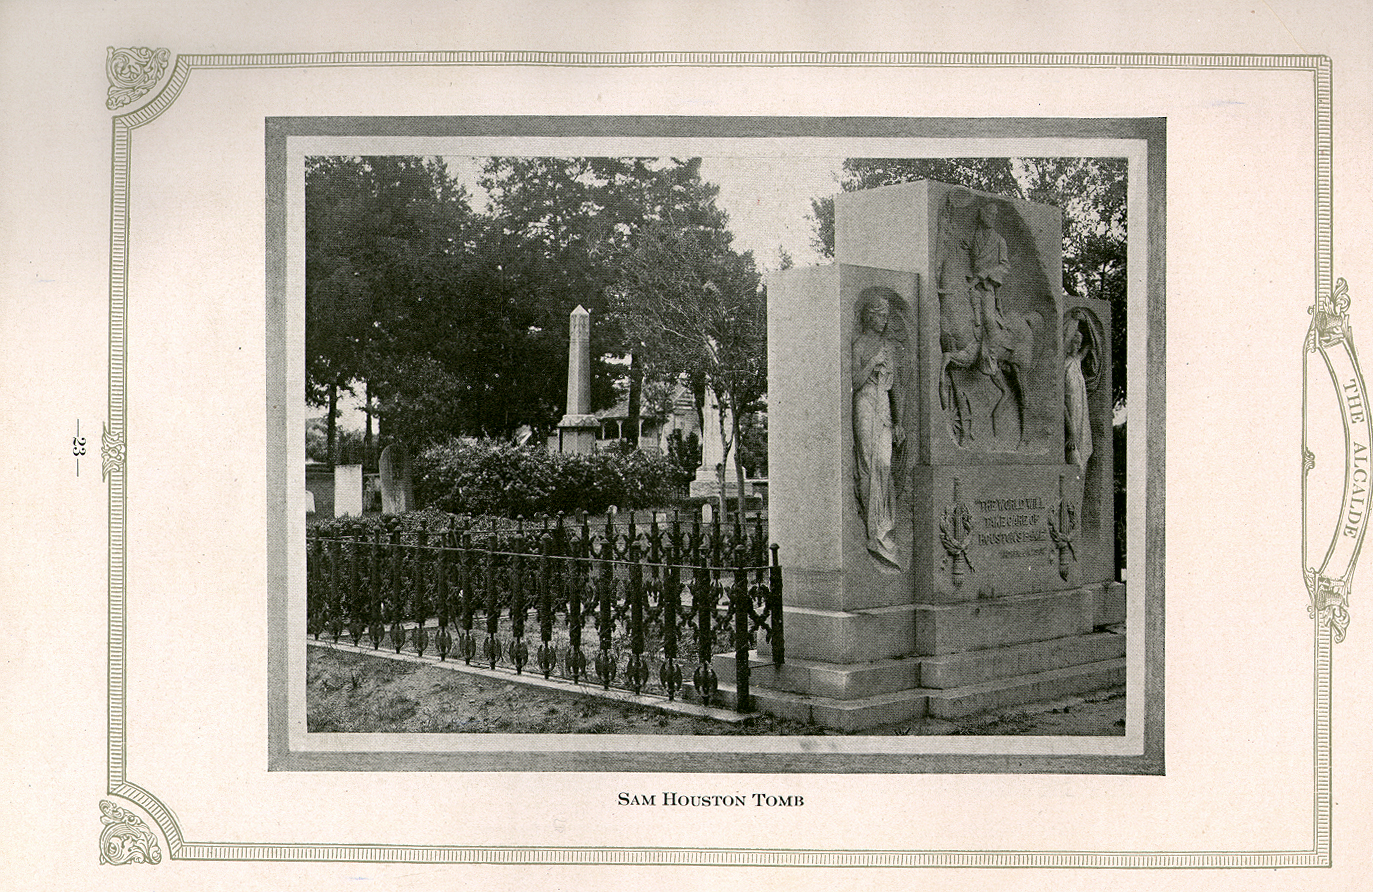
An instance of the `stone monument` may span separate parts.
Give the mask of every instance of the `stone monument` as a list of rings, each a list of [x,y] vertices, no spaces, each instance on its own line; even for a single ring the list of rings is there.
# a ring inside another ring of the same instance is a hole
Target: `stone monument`
[[[701,450],[701,461],[694,478],[689,484],[688,493],[693,498],[703,497],[718,498],[722,491],[717,467],[723,466],[725,473],[725,494],[728,499],[737,495],[737,485],[734,481],[734,445],[732,441],[728,450],[724,449],[721,432],[721,423],[726,431],[731,429],[732,417],[727,409],[722,409],[713,389],[707,385],[702,413],[703,419],[700,436]]]
[[[923,180],[836,196],[836,264],[783,271],[770,280],[768,293],[770,525],[783,567],[787,664],[779,671],[762,662],[755,671],[754,693],[761,708],[848,730],[872,727],[928,714],[947,717],[1116,685],[1124,681],[1124,635],[1104,630],[1124,622],[1124,588],[1114,580],[1109,311],[1105,301],[1069,299],[1062,289],[1061,216],[1057,208]]]
[[[379,473],[383,514],[398,514],[413,511],[415,507],[412,483],[410,462],[407,451],[403,444],[393,443],[384,448],[379,459]]]
[[[590,414],[590,359],[589,354],[590,312],[579,305],[570,313],[570,330],[566,413],[559,423],[558,443],[560,452],[577,453],[593,452],[599,424],[594,414]]]

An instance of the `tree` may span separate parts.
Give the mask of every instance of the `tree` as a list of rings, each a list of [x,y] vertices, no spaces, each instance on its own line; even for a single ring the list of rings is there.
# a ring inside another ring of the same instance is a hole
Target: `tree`
[[[441,160],[403,157],[326,157],[306,159],[306,370],[308,403],[329,405],[331,454],[337,393],[359,382],[379,398],[379,413],[385,422],[396,366],[424,348],[424,329],[431,316],[421,307],[448,278],[465,233],[473,227],[467,194],[452,180]]]
[[[714,203],[719,188],[700,179],[701,159],[625,157],[531,158],[492,157],[484,167],[482,185],[491,197],[494,225],[504,240],[498,248],[506,275],[522,284],[530,302],[541,306],[549,321],[565,330],[567,315],[579,303],[592,312],[592,406],[605,407],[616,402],[615,381],[628,378],[629,430],[637,432],[643,383],[642,343],[627,330],[615,287],[646,226],[725,228],[725,215]],[[605,356],[630,356],[629,368],[605,362]]]
[[[548,428],[563,412],[568,313],[580,303],[592,311],[593,407],[611,406],[625,367],[604,360],[630,354],[631,414],[637,411],[644,375],[644,340],[624,327],[625,306],[618,293],[625,266],[641,249],[644,231],[695,229],[728,247],[725,215],[715,204],[716,187],[700,179],[700,159],[496,157],[485,160],[479,181],[490,207],[480,213],[441,159],[400,157],[328,158],[307,161],[307,375],[310,400],[321,405],[339,390],[364,384],[387,437],[403,437],[414,448],[455,435],[510,435],[521,423]]]
[[[557,324],[527,292],[528,281],[509,274],[510,257],[520,254],[502,227],[472,209],[470,196],[439,158],[384,157],[328,158],[307,160],[307,398],[319,405],[335,392],[362,382],[376,399],[376,414],[389,438],[404,436],[412,447],[462,434],[508,434],[524,422],[549,424],[561,407],[559,387],[566,350],[566,316]]]
[[[711,386],[720,404],[720,435],[726,454],[740,440],[742,419],[758,405],[766,388],[766,297],[752,255],[732,250],[730,233],[722,226],[673,226],[657,221],[644,227],[624,266],[624,274],[617,292],[625,331],[645,346],[644,354],[657,374],[667,378],[684,373]],[[743,510],[744,473],[739,450],[735,448],[735,474],[740,497],[737,501],[740,523]],[[726,429],[725,415],[732,420]]]
[[[1111,303],[1112,317],[1113,398],[1117,406],[1125,404],[1126,256],[1126,193],[1127,165],[1124,159],[1088,158],[850,159],[844,160],[841,190],[852,191],[925,179],[961,185],[977,190],[1059,206],[1063,213],[1063,287],[1069,295],[1098,297]],[[834,204],[832,196],[812,200],[816,248],[827,257],[834,257]]]
[[[1113,369],[1113,401],[1117,406],[1125,404],[1126,333],[1128,308],[1126,243],[1128,166],[1125,159],[1045,158],[1026,161],[1025,191],[1027,199],[1059,206],[1064,215],[1064,287],[1068,294],[1108,300],[1112,311],[1111,350]]]

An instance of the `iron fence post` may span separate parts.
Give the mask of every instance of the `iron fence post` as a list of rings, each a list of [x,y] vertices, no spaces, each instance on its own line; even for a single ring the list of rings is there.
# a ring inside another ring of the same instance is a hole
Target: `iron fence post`
[[[628,661],[626,672],[631,689],[636,695],[641,693],[643,686],[647,683],[649,672],[644,653],[645,645],[643,568],[641,564],[633,513],[631,512],[628,533],[627,554],[626,558],[629,562],[629,577],[628,586],[630,646],[631,654]]]
[[[495,550],[496,544],[495,521],[493,517],[490,522],[486,548],[483,555],[486,604],[486,623],[487,635],[484,645],[484,655],[488,660],[489,668],[494,669],[501,650],[497,634],[499,626],[499,606],[495,570]]]
[[[741,541],[734,551],[735,562],[732,603],[734,616],[734,625],[736,700],[735,709],[738,713],[751,711],[751,701],[749,687],[749,654],[750,598],[748,589],[747,566],[747,550]]]
[[[423,523],[417,533],[417,545],[414,552],[412,567],[414,586],[414,595],[412,607],[416,625],[412,639],[417,655],[422,657],[427,645],[427,634],[425,630],[425,624],[427,617],[427,567],[428,533]]]
[[[384,618],[382,612],[382,583],[380,565],[380,530],[375,530],[369,545],[369,585],[367,610],[368,634],[374,649],[378,649],[385,633]]]
[[[528,657],[528,647],[524,640],[527,605],[525,591],[524,562],[525,537],[522,517],[518,522],[516,534],[509,547],[510,610],[512,639],[510,650],[510,656],[517,674],[521,674]]]
[[[445,660],[451,649],[452,641],[449,628],[448,569],[448,550],[450,531],[440,533],[436,556],[436,574],[437,627],[435,644],[441,661]]]
[[[391,643],[398,654],[404,645],[405,637],[402,621],[404,610],[403,579],[403,553],[401,548],[400,531],[393,528],[390,536],[389,551],[391,583],[390,598],[390,610],[392,622],[390,631]]]
[[[773,543],[770,547],[771,555],[770,580],[767,599],[770,620],[772,660],[775,666],[780,667],[784,665],[785,653],[783,591],[783,579],[778,557],[778,545]]]
[[[320,582],[320,574],[322,543],[319,538],[307,536],[307,634],[318,640],[321,627],[319,599],[322,593],[322,586]]]

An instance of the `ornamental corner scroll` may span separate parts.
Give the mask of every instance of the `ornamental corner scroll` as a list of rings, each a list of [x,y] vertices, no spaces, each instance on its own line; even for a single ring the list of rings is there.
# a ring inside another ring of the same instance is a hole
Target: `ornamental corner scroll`
[[[1370,456],[1373,452],[1373,415],[1370,411],[1366,384],[1358,363],[1348,312],[1350,304],[1347,281],[1340,277],[1329,295],[1318,295],[1315,305],[1309,308],[1312,319],[1305,338],[1303,356],[1304,387],[1310,387],[1309,367],[1313,355],[1319,355],[1335,389],[1343,423],[1345,460],[1344,479],[1338,523],[1319,567],[1309,558],[1307,536],[1302,536],[1303,574],[1309,597],[1308,613],[1322,632],[1329,631],[1335,643],[1343,641],[1350,621],[1349,596],[1352,578],[1369,522]],[[1303,418],[1302,470],[1304,528],[1310,516],[1308,477],[1316,464],[1315,455],[1307,442],[1307,418]]]
[[[112,111],[136,101],[144,96],[161,80],[170,59],[170,51],[164,48],[154,49],[140,47],[130,48],[107,47],[106,75],[110,83],[107,96],[107,108]]]
[[[133,863],[158,864],[161,860],[161,853],[156,836],[143,820],[132,812],[106,800],[100,800],[103,829],[100,836],[100,863],[118,866]]]

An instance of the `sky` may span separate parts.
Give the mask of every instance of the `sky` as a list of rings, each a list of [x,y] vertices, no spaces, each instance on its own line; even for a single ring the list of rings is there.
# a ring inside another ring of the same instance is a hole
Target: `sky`
[[[701,178],[720,187],[717,205],[727,213],[737,250],[751,250],[760,269],[774,270],[778,267],[779,247],[785,248],[797,266],[828,262],[811,245],[814,229],[810,216],[810,200],[839,192],[839,179],[843,157],[789,155],[760,157],[750,156],[704,156],[701,168]],[[481,207],[485,200],[485,193],[477,184],[484,157],[450,156],[444,158],[450,173],[467,187],[474,197],[474,205]]]
[[[778,269],[779,247],[784,248],[798,267],[828,262],[812,245],[814,231],[810,200],[838,193],[842,158],[790,157],[725,157],[703,158],[701,171],[703,179],[721,187],[717,204],[727,212],[737,248],[752,251],[760,268],[770,270]]]

